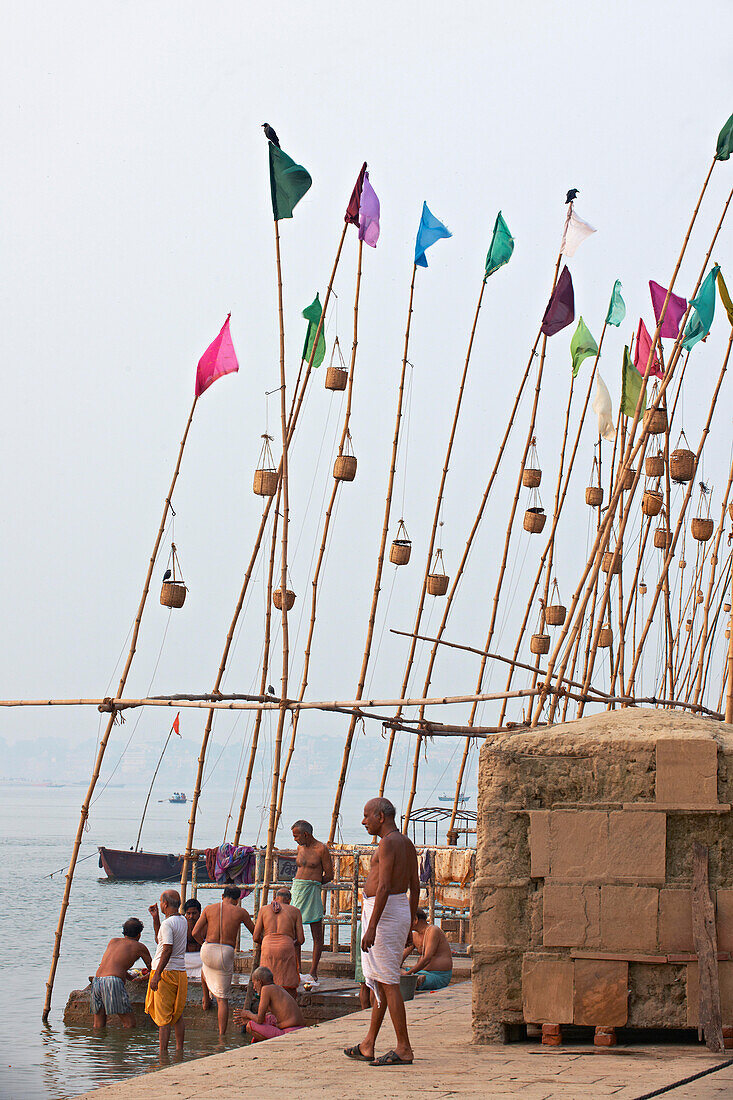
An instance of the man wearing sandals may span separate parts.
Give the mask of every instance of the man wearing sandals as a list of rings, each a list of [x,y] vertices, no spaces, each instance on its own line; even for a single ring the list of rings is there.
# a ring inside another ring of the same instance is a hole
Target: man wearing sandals
[[[369,800],[364,809],[363,824],[371,836],[380,838],[363,889],[362,925],[365,930],[361,942],[361,957],[364,979],[372,994],[372,1013],[367,1035],[360,1043],[345,1050],[346,1057],[367,1062],[374,1066],[410,1065],[414,1060],[408,1034],[404,1002],[400,991],[400,974],[403,955],[417,910],[419,899],[419,880],[417,856],[412,842],[399,831],[395,822],[396,809],[385,797]],[[375,1058],[375,1041],[388,1008],[397,1039],[395,1048],[379,1058]]]

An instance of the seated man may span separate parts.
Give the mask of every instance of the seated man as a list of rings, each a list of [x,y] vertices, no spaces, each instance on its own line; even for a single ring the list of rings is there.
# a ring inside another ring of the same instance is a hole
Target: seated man
[[[209,992],[216,997],[219,1032],[220,1039],[224,1037],[228,1023],[229,1007],[228,1002],[231,988],[237,936],[243,923],[250,932],[254,932],[254,925],[249,913],[239,905],[241,891],[239,887],[229,885],[223,891],[222,900],[205,907],[193,930],[193,937],[199,942],[204,941],[201,948],[202,976],[206,984],[202,1006],[206,1009]]]
[[[406,974],[418,974],[416,993],[438,990],[449,985],[452,976],[453,962],[449,941],[440,928],[429,924],[426,911],[418,907],[411,931],[412,945],[408,945],[403,956],[403,963],[413,950],[417,950],[419,957],[415,965],[405,971]]]
[[[283,987],[295,999],[300,978],[296,950],[296,943],[299,947],[304,941],[304,932],[300,910],[290,904],[291,895],[289,890],[284,887],[277,890],[275,898],[271,904],[260,908],[253,935],[253,942],[261,944],[261,965],[272,972],[275,984]]]
[[[259,1009],[257,1015],[245,1009],[235,1009],[233,1014],[235,1023],[242,1026],[242,1030],[250,1033],[253,1042],[259,1042],[299,1030],[306,1025],[298,1004],[286,990],[274,983],[272,972],[266,967],[260,966],[253,972],[252,979],[255,990],[259,996]]]
[[[124,1028],[135,1027],[135,1019],[124,983],[136,977],[128,972],[135,960],[142,959],[149,971],[152,962],[150,953],[146,946],[139,942],[144,925],[138,918],[130,918],[123,925],[123,936],[110,939],[92,983],[90,1002],[90,1009],[93,1015],[93,1028],[98,1029],[106,1026],[108,1014],[118,1014]]]

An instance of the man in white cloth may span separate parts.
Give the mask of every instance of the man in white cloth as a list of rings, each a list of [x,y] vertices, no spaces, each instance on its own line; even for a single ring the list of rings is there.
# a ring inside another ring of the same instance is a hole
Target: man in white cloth
[[[395,821],[396,809],[386,798],[375,798],[366,803],[363,824],[371,836],[380,838],[363,887],[363,895],[361,957],[364,979],[372,994],[372,1013],[367,1035],[360,1043],[343,1051],[349,1058],[368,1062],[374,1066],[412,1065],[413,1054],[408,1035],[405,1008],[400,988],[401,962],[419,902],[419,880],[417,856],[413,843],[398,830]],[[388,1007],[397,1040],[395,1048],[375,1059],[375,1042]]]
[[[254,932],[254,924],[249,913],[239,905],[241,890],[235,886],[227,886],[223,892],[222,900],[205,907],[193,930],[192,937],[202,943],[201,950],[202,975],[209,993],[216,998],[219,1036],[222,1040],[227,1030],[229,1014],[229,997],[231,989],[237,935],[243,923],[250,932]],[[208,1008],[208,1002],[202,1006]]]

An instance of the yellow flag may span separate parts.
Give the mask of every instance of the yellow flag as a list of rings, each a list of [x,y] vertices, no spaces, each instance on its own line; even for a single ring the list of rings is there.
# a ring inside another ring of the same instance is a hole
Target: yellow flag
[[[733,303],[723,278],[722,273],[719,269],[717,277],[718,288],[721,301],[726,311],[729,321],[733,326]]]

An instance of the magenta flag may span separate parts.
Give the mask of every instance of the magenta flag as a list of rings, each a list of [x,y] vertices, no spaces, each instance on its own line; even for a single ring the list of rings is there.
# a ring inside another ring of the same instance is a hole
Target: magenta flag
[[[687,308],[687,300],[671,292],[660,334],[663,337],[677,338],[679,332],[679,324]],[[658,323],[667,294],[667,290],[654,281],[650,280],[649,285],[655,318]]]
[[[379,200],[370,183],[368,172],[365,171],[360,202],[359,215],[359,239],[374,248],[379,238],[380,232],[380,205]]]
[[[546,308],[540,332],[549,337],[557,333],[574,321],[574,294],[571,276],[567,266],[564,266]]]
[[[239,370],[239,365],[232,343],[229,326],[230,315],[229,313],[217,337],[206,350],[199,361],[197,368],[195,393],[198,398],[215,381],[222,376]]]
[[[642,319],[640,319],[637,334],[637,339],[634,354],[634,365],[639,373],[643,376],[646,369],[652,344],[652,339]],[[652,364],[649,370],[648,376],[662,378],[663,372],[659,360],[655,354]]]

